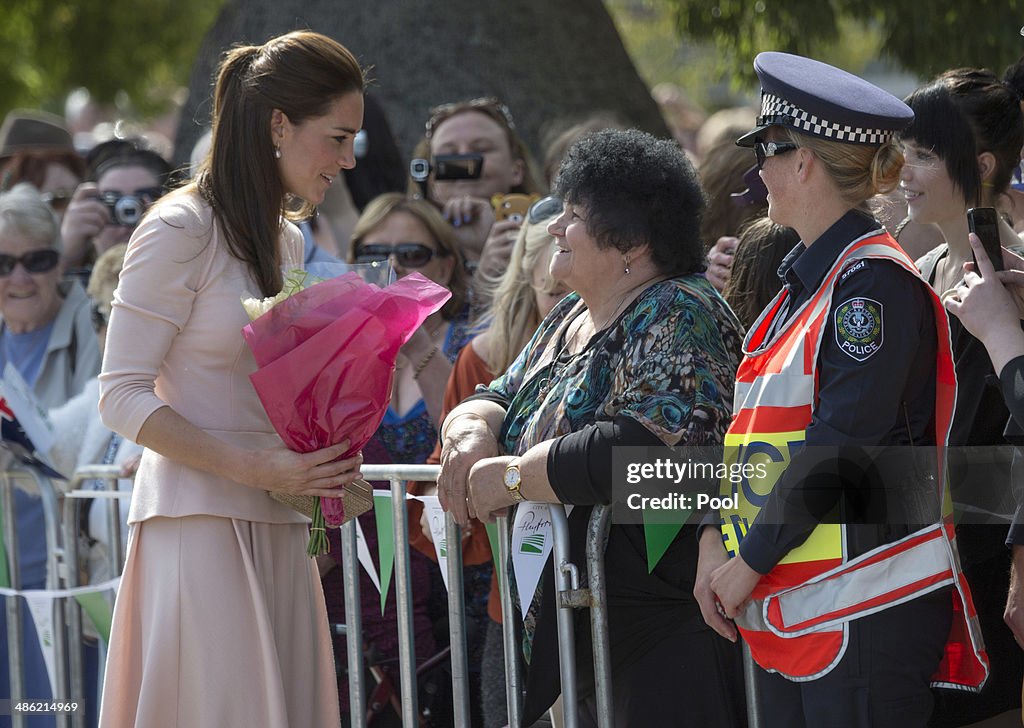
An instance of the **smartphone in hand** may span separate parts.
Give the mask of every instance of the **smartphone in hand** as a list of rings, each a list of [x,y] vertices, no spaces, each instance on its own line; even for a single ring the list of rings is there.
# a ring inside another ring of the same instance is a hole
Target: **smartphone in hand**
[[[967,211],[969,230],[978,236],[995,270],[1000,271],[1004,269],[999,233],[999,219],[995,208],[972,208]],[[977,259],[974,263],[977,267]]]

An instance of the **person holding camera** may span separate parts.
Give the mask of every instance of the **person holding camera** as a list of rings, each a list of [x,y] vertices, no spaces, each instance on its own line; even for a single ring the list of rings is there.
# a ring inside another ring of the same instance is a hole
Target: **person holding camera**
[[[515,123],[507,107],[496,98],[488,97],[440,105],[433,108],[426,124],[424,141],[419,145],[413,156],[428,159],[426,184],[427,197],[440,206],[445,217],[455,229],[460,249],[471,271],[480,270],[489,278],[497,279],[506,268],[521,222],[513,219],[497,221],[491,200],[494,196],[512,193],[531,194],[540,193],[541,187],[534,176],[532,159],[526,146],[515,131]]]
[[[64,244],[63,261],[66,270],[82,269],[86,280],[93,261],[113,246],[127,241],[149,207],[167,191],[171,175],[171,165],[157,153],[146,148],[137,140],[115,139],[96,146],[89,154],[87,180],[76,189],[61,226]]]

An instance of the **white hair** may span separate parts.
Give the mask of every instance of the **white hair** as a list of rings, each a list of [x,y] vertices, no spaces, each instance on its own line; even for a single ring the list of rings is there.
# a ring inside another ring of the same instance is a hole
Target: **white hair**
[[[59,226],[56,216],[48,204],[44,202],[39,192],[32,184],[22,182],[16,185],[10,190],[0,194],[0,235],[14,233],[28,238],[34,242],[60,251],[62,247]]]

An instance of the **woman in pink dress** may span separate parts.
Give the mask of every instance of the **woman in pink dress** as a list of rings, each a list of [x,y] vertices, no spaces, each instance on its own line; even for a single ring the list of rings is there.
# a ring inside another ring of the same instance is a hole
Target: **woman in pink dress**
[[[223,59],[215,89],[212,148],[193,183],[159,201],[132,236],[114,301],[101,380],[100,412],[106,426],[145,446],[130,510],[128,557],[116,604],[100,722],[104,726],[267,726],[337,726],[340,720],[325,606],[314,564],[304,556],[308,520],[272,499],[269,492],[340,497],[342,487],[359,476],[360,456],[338,461],[348,443],[301,455],[285,448],[271,426],[248,379],[256,365],[240,333],[248,319],[239,301],[244,295],[273,296],[282,288],[282,268],[302,267],[301,232],[285,218],[293,197],[304,203],[298,215],[305,217],[343,170],[354,166],[353,140],[362,125],[364,76],[355,58],[337,42],[312,32],[294,32],[255,46],[233,48]]]

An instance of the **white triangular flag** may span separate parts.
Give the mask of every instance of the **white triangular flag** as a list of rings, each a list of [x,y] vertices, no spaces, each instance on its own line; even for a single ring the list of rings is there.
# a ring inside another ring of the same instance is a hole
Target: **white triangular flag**
[[[517,507],[513,526],[511,549],[513,572],[519,594],[521,613],[524,617],[536,591],[553,544],[549,505],[544,503],[524,502]]]
[[[371,581],[375,585],[379,594],[381,588],[379,578],[364,536],[361,525],[358,519],[354,519],[356,531],[357,558],[366,571]]]
[[[52,595],[45,593],[24,592],[23,596],[27,604],[34,623],[39,644],[48,674],[52,696],[58,696],[55,671],[55,654],[53,620],[53,611],[55,599]]]
[[[447,555],[446,520],[444,512],[436,496],[420,496],[419,499],[423,504],[430,528],[431,535],[438,561],[439,566],[446,590],[448,589]]]

